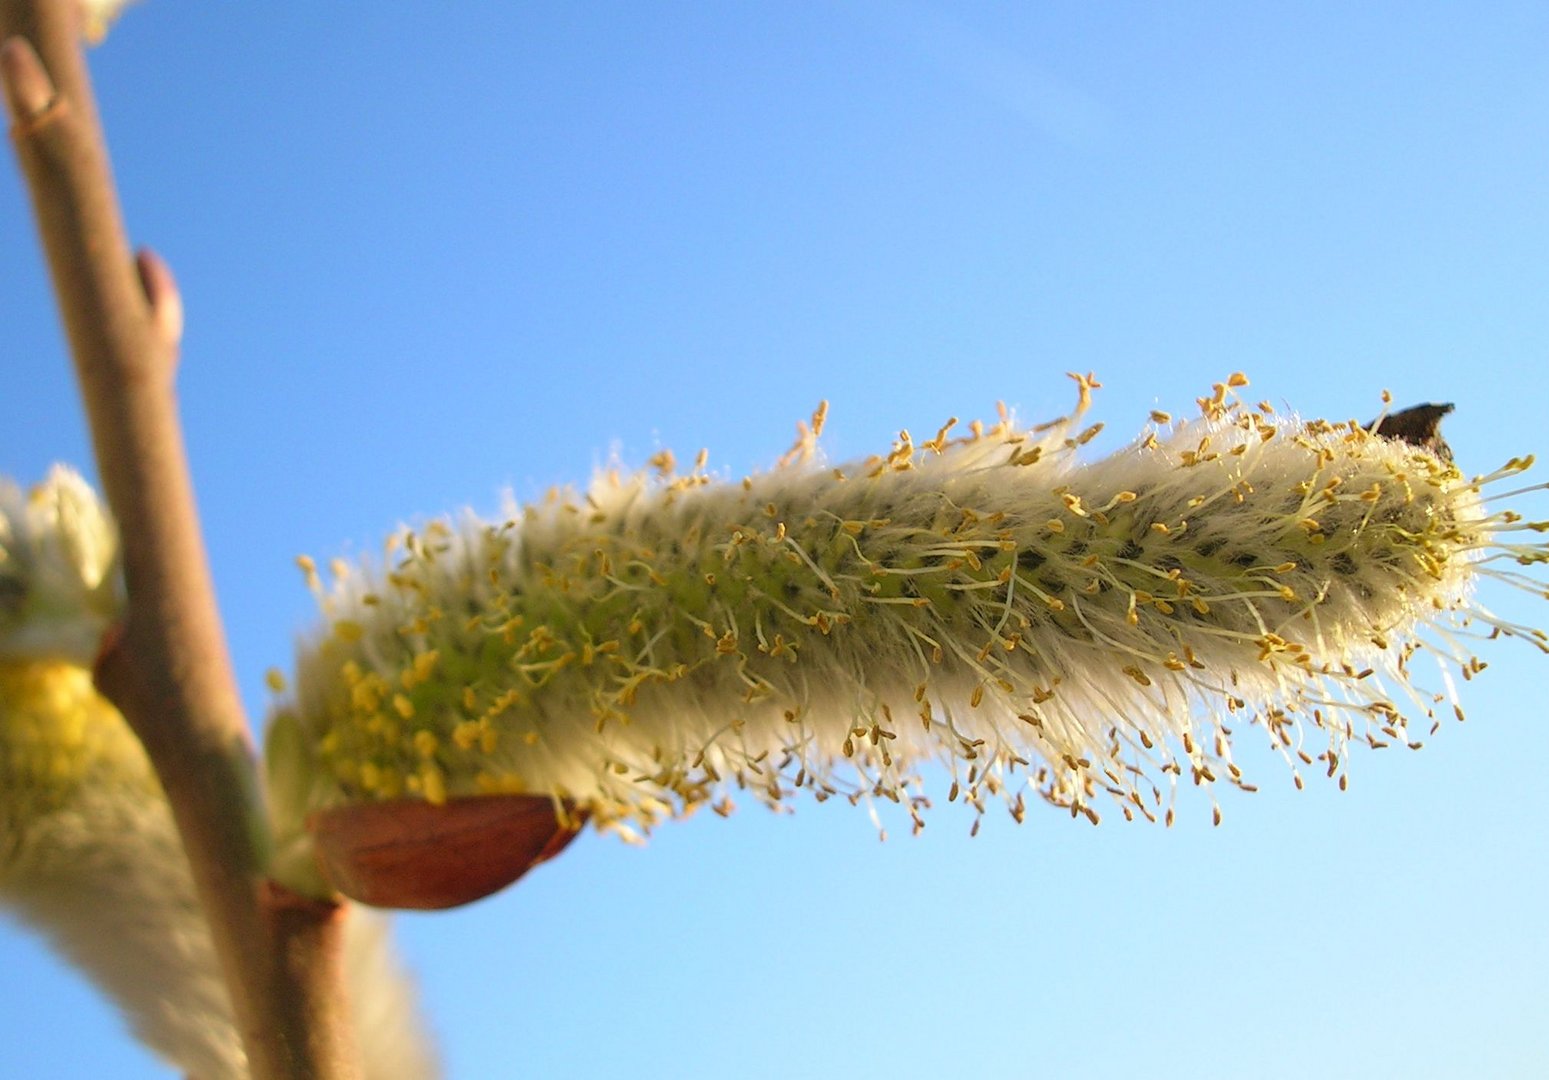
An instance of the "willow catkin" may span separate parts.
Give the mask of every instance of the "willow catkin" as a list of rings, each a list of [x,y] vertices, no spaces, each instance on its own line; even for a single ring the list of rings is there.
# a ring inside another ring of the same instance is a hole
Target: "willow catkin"
[[[1474,663],[1446,632],[1486,615],[1469,597],[1491,554],[1541,561],[1543,546],[1513,547],[1497,539],[1520,519],[1484,509],[1479,486],[1433,453],[1347,423],[1307,422],[1236,404],[1237,376],[1203,401],[1201,419],[1152,431],[1131,448],[1091,464],[1077,457],[1098,426],[1077,430],[1094,381],[1082,377],[1076,413],[1028,432],[1003,419],[955,438],[953,423],[918,444],[905,432],[888,455],[832,469],[811,460],[822,413],[780,467],[734,484],[691,473],[602,477],[583,498],[557,495],[493,524],[467,516],[396,535],[385,566],[336,567],[324,631],[301,648],[294,694],[276,721],[303,754],[307,809],[363,800],[516,792],[545,794],[625,830],[743,789],[777,806],[805,787],[816,796],[887,797],[921,821],[924,764],[944,766],[948,796],[982,811],[989,797],[1002,797],[1020,819],[1026,790],[1093,821],[1111,796],[1128,816],[1169,816],[1175,784],[1248,786],[1231,757],[1232,728],[1257,723],[1283,754],[1339,771],[1350,739],[1415,741],[1409,725],[1455,709],[1450,682],[1424,685],[1409,662],[1422,649],[1469,675]]]
[[[122,1007],[138,1039],[195,1077],[243,1078],[246,1059],[184,857],[163,796],[123,718],[92,689],[90,672],[74,664],[36,662],[0,665],[0,851],[0,903],[35,928]]]
[[[107,626],[120,615],[123,601],[115,526],[88,485],[70,469],[55,466],[44,483],[26,491],[0,477],[0,904],[40,934],[120,1007],[138,1039],[185,1074],[207,1080],[241,1080],[248,1075],[247,1060],[188,862],[161,786],[124,717],[94,689],[89,666]],[[398,965],[380,917],[356,912],[345,922],[344,961],[352,1016],[357,1024],[364,1076],[370,1080],[419,1080],[439,1073],[415,1007],[413,988]]]

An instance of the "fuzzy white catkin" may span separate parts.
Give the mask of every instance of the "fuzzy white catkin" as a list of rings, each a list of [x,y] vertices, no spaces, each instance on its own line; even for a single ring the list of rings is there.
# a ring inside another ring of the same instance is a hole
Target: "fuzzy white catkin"
[[[301,647],[294,696],[277,710],[276,730],[305,752],[292,769],[311,778],[303,799],[281,817],[298,824],[308,810],[352,801],[512,792],[545,794],[625,830],[745,790],[775,806],[799,791],[902,802],[919,827],[925,801],[920,766],[936,760],[950,773],[949,795],[983,811],[987,796],[1003,797],[1020,820],[1026,790],[1096,822],[1098,802],[1113,797],[1127,816],[1170,817],[1176,784],[1248,786],[1230,755],[1232,727],[1259,724],[1282,756],[1340,772],[1349,740],[1418,742],[1406,725],[1454,711],[1449,680],[1429,688],[1409,663],[1423,649],[1467,676],[1473,667],[1455,632],[1486,615],[1469,597],[1490,553],[1540,562],[1544,548],[1502,544],[1517,515],[1485,512],[1478,487],[1433,453],[1350,425],[1303,421],[1241,406],[1221,384],[1193,423],[1169,424],[1108,459],[1083,464],[1076,452],[1097,430],[1075,426],[1094,383],[1084,378],[1077,414],[1029,431],[1003,422],[953,439],[950,424],[924,443],[903,435],[889,454],[833,470],[813,462],[815,425],[781,467],[738,484],[675,474],[664,456],[659,476],[603,476],[583,498],[558,495],[491,524],[467,516],[396,535],[384,566],[335,566],[324,631]]]
[[[249,1074],[218,963],[171,813],[142,749],[118,711],[96,692],[80,651],[114,615],[115,533],[88,486],[69,470],[56,468],[45,483],[28,492],[0,480],[0,905],[42,935],[120,1006],[138,1038],[188,1075],[203,1080],[240,1080]],[[415,1005],[413,989],[392,953],[384,919],[359,910],[348,913],[344,949],[347,985],[367,1080],[415,1080],[439,1074]]]
[[[94,661],[105,630],[121,611],[124,598],[119,566],[116,530],[90,485],[70,468],[56,464],[43,482],[27,491],[0,475],[0,657],[64,660],[86,667]]]

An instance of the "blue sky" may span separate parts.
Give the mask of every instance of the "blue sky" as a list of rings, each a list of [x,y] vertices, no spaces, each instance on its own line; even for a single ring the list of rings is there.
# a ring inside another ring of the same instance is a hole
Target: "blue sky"
[[[395,524],[584,479],[614,452],[635,463],[666,445],[735,475],[771,464],[819,399],[832,402],[826,448],[840,460],[886,448],[894,434],[1011,405],[1029,421],[1056,416],[1071,400],[1068,369],[1099,373],[1100,452],[1120,448],[1155,406],[1181,413],[1229,371],[1248,371],[1253,394],[1316,416],[1370,417],[1387,387],[1398,402],[1456,401],[1447,432],[1465,471],[1487,471],[1514,454],[1549,450],[1542,422],[1548,342],[1549,11],[1539,4],[885,4],[222,4],[152,0],[131,10],[92,61],[131,232],[175,267],[189,312],[180,388],[195,479],[231,645],[255,724],[265,712],[264,669],[284,667],[313,610],[292,559],[372,550]],[[783,818],[752,807],[663,827],[643,850],[590,834],[516,888],[465,911],[400,921],[456,1080],[502,1077],[1062,1076],[1534,1076],[1549,1073],[1544,906],[1549,870],[1541,808],[1545,656],[1505,641],[1464,694],[1470,717],[1414,752],[1357,753],[1347,793],[1315,780],[1298,794],[1278,760],[1246,753],[1257,795],[1228,794],[1218,829],[1205,799],[1186,799],[1173,830],[1032,813],[1021,827],[995,813],[972,841],[969,814],[938,804],[922,837],[879,840],[864,811],[807,802]],[[86,437],[22,191],[0,168],[0,280],[9,392],[0,396],[0,470],[34,479],[55,459],[88,463]],[[165,1078],[77,978],[8,926],[0,934],[0,1037],[8,1076]],[[1490,605],[1543,625],[1543,604],[1489,592]]]

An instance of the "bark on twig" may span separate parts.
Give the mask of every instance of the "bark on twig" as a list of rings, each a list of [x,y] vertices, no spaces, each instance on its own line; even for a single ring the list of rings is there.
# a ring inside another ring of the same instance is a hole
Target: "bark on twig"
[[[156,767],[183,838],[227,978],[255,1078],[343,1078],[355,1075],[338,980],[338,906],[282,895],[263,879],[267,839],[254,782],[254,757],[217,613],[184,453],[174,388],[182,309],[170,271],[152,253],[130,256],[83,57],[74,0],[0,0],[0,67],[16,152],[28,186],[86,408],[104,491],[119,523],[129,604],[126,622],[99,662],[98,685],[128,719]]]

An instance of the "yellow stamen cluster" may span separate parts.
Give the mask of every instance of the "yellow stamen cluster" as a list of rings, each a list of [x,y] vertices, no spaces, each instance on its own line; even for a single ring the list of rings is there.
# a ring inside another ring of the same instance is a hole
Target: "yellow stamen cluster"
[[[280,725],[302,732],[309,808],[356,800],[519,792],[549,794],[610,823],[644,824],[742,788],[777,806],[805,787],[817,797],[890,798],[921,823],[920,765],[940,760],[951,775],[949,796],[982,811],[989,797],[1003,797],[1020,820],[1026,789],[1095,823],[1100,800],[1113,797],[1126,817],[1169,818],[1176,781],[1249,787],[1229,754],[1233,724],[1260,724],[1283,755],[1340,773],[1349,740],[1418,742],[1407,726],[1457,704],[1411,680],[1411,656],[1428,648],[1470,675],[1474,664],[1446,634],[1483,614],[1467,597],[1489,554],[1541,562],[1543,546],[1509,547],[1494,539],[1521,519],[1484,510],[1479,487],[1526,464],[1471,483],[1434,454],[1347,423],[1304,422],[1236,403],[1237,376],[1200,401],[1202,418],[1157,430],[1110,459],[1081,464],[1076,452],[1101,426],[1077,427],[1096,381],[1082,377],[1076,413],[1027,432],[1002,419],[916,444],[905,431],[890,453],[835,470],[812,463],[822,410],[777,469],[728,485],[660,459],[655,475],[605,476],[582,498],[555,495],[498,523],[441,521],[396,536],[384,569],[336,567],[326,631],[302,650],[294,701],[280,708]],[[1305,748],[1307,728],[1326,733],[1326,749]]]
[[[0,661],[0,832],[11,844],[10,863],[51,857],[48,851],[34,851],[29,830],[33,824],[70,806],[91,790],[112,788],[116,798],[128,784],[133,799],[152,800],[162,797],[140,746],[116,711],[93,689],[90,672],[71,663]]]

